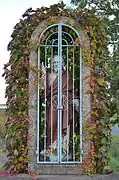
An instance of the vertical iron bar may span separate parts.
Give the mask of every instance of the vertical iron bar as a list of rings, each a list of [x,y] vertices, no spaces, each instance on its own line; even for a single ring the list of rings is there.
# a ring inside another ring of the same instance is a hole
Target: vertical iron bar
[[[61,162],[62,154],[62,26],[60,23],[58,26],[58,147],[59,153],[58,151],[59,156],[58,157],[58,161]]]
[[[59,150],[60,144],[60,137],[59,133],[60,123],[59,125],[60,117],[59,109],[60,103],[60,98],[59,100],[60,96],[59,93],[60,89],[59,91],[60,77],[59,64],[59,58],[60,52],[59,48],[60,50],[60,42],[59,38],[60,39],[59,29],[60,29],[58,24],[58,108],[57,106],[58,112],[58,126],[57,131],[58,135],[57,133],[58,141],[58,162],[60,162],[60,155],[59,157],[60,153],[60,148]]]
[[[47,89],[46,84],[46,71],[45,73],[45,88],[44,86],[45,90],[44,88],[45,92],[45,117],[44,122],[45,120],[44,125],[44,153],[45,157],[44,155],[44,161],[46,161],[46,118],[47,120],[46,113],[46,100],[47,102],[46,95],[46,87]],[[46,70],[46,66],[47,52],[47,48],[45,45],[45,70]],[[44,83],[44,82],[43,81],[43,83]]]
[[[74,47],[73,49],[73,161],[75,161],[75,151],[74,138]]]
[[[82,62],[83,64],[82,59],[82,48],[80,45],[80,161],[82,164],[82,99],[83,95],[82,90],[82,77],[83,73],[82,72],[83,65]]]
[[[50,84],[51,88],[51,157],[52,155],[52,131],[53,133],[52,129],[53,131],[52,126],[52,118],[53,104],[52,105],[53,101],[52,103],[53,96],[52,92],[53,94],[53,82]],[[53,59],[53,48],[51,46],[51,75],[53,71],[52,67]]]
[[[68,160],[69,148],[68,149],[69,140],[69,136],[68,138],[69,134],[69,130],[68,127],[69,129],[68,124],[69,120],[68,119],[69,119],[68,114],[68,91],[69,87],[68,84],[69,86],[68,81],[68,46],[67,48],[67,162]]]
[[[63,108],[62,101],[62,26],[60,23],[60,163],[62,160],[62,136],[63,138],[62,133],[62,112]]]
[[[39,162],[39,134],[40,136],[39,131],[39,125],[40,127],[39,120],[39,115],[40,111],[39,113],[40,109],[39,106],[40,100],[39,96],[40,96],[39,90],[40,92],[39,84],[40,86],[39,82],[39,78],[38,76],[38,81],[37,94],[37,149],[36,153],[37,157],[37,162]],[[38,48],[38,71],[40,68],[40,48]],[[39,77],[39,74],[38,75]]]

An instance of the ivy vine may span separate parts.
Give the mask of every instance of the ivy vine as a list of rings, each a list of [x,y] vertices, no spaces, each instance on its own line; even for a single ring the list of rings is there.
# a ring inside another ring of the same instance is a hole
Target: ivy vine
[[[108,149],[110,145],[110,134],[111,130],[109,118],[108,99],[106,91],[106,83],[107,73],[105,67],[106,60],[108,59],[108,49],[107,51],[108,40],[106,32],[106,28],[103,19],[97,16],[94,10],[78,10],[74,10],[67,8],[62,2],[48,7],[37,8],[35,11],[31,8],[26,11],[22,16],[18,24],[17,23],[11,36],[13,38],[8,45],[8,51],[10,51],[10,59],[8,63],[4,66],[4,76],[8,85],[6,89],[7,107],[8,107],[7,112],[8,118],[6,124],[6,149],[8,153],[8,157],[9,161],[5,164],[6,168],[9,172],[24,173],[29,172],[28,168],[28,164],[29,160],[28,153],[29,148],[28,142],[30,137],[28,137],[28,131],[30,120],[28,116],[28,76],[30,67],[29,66],[29,57],[31,46],[30,38],[32,34],[35,29],[42,21],[51,17],[58,16],[58,17],[62,16],[71,17],[77,20],[80,25],[85,31],[89,38],[90,46],[89,50],[84,47],[86,42],[82,42],[83,50],[83,54],[84,64],[90,68],[90,75],[89,80],[90,88],[88,92],[91,96],[91,110],[90,114],[87,118],[87,123],[84,125],[83,130],[84,132],[88,128],[88,134],[87,139],[90,143],[90,148],[88,154],[84,154],[83,161],[83,169],[85,174],[100,173],[104,171],[104,167],[108,165]],[[48,22],[51,24],[53,22]]]

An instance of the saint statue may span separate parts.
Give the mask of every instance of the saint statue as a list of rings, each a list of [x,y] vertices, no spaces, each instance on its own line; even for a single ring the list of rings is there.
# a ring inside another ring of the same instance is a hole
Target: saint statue
[[[52,70],[50,72],[46,72],[46,69],[42,63],[42,76],[43,80],[42,91],[42,100],[43,102],[46,98],[46,129],[47,149],[51,148],[52,147],[53,149],[57,149],[58,133],[58,108],[57,110],[58,104],[58,56],[56,55],[52,58],[51,62],[51,66]],[[66,151],[67,151],[66,146],[67,141],[69,141],[69,138],[72,134],[73,129],[73,125],[75,126],[76,124],[76,122],[73,124],[73,105],[74,107],[74,111],[79,113],[79,98],[78,94],[75,93],[75,90],[73,90],[73,83],[72,76],[71,72],[68,72],[62,69],[62,116],[62,148]],[[46,82],[45,80],[46,78]]]

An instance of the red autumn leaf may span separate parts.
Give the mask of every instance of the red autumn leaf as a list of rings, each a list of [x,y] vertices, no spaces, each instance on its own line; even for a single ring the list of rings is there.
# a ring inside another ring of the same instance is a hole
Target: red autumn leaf
[[[87,119],[90,121],[91,119],[91,115],[88,115]]]
[[[87,44],[86,43],[85,41],[81,41],[80,44],[81,47],[83,47]]]
[[[89,79],[89,83],[90,85],[91,86],[93,87],[97,85],[95,81],[95,77],[91,75]]]

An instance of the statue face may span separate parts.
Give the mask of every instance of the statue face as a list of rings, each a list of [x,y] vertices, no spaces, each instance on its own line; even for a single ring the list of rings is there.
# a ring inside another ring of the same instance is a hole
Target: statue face
[[[58,71],[58,56],[54,56],[54,58],[52,60],[52,68],[55,73],[59,72]]]

